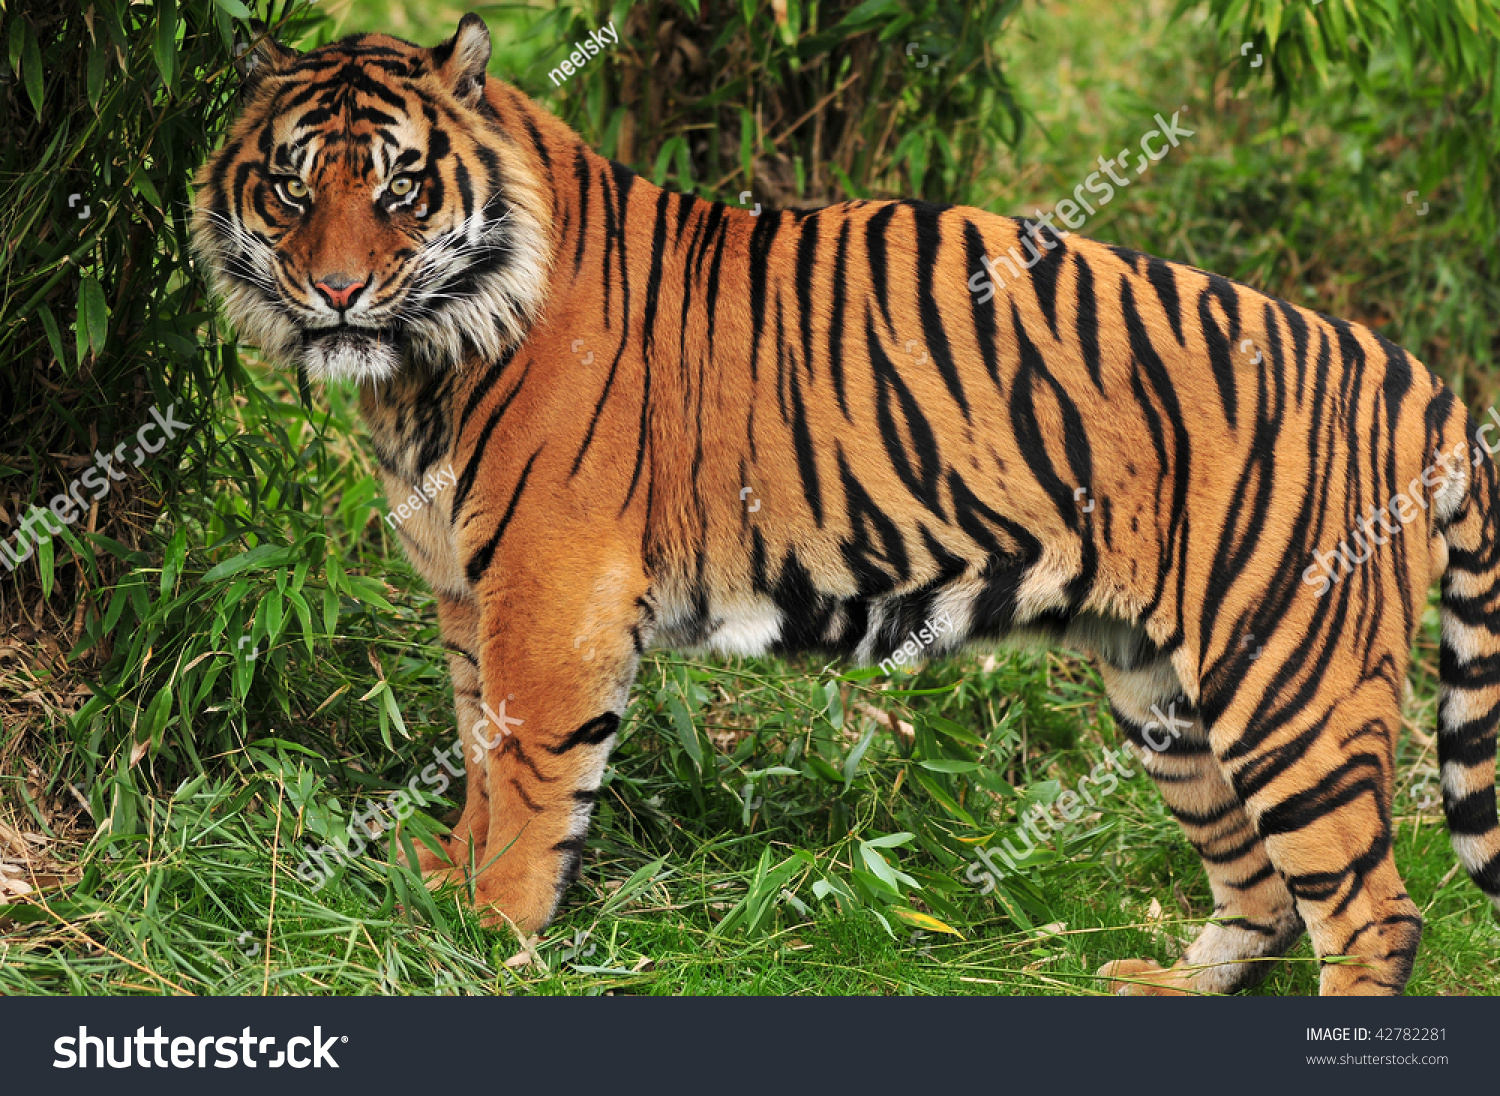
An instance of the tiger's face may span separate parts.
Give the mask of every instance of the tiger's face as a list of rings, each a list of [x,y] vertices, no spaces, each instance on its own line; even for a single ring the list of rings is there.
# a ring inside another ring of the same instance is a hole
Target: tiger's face
[[[283,362],[304,365],[310,375],[327,379],[383,380],[411,359],[458,368],[472,354],[492,359],[523,336],[541,307],[550,259],[548,211],[539,182],[485,98],[485,68],[491,52],[488,30],[477,16],[467,15],[452,40],[428,50],[382,35],[357,36],[299,55],[266,39],[242,57],[245,108],[223,146],[200,171],[193,220],[193,244],[240,335]]]

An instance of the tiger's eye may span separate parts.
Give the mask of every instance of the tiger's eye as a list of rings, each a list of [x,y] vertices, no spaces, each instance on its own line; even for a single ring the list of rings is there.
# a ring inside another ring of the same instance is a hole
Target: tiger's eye
[[[389,184],[388,191],[393,195],[399,197],[404,196],[412,192],[415,185],[414,181],[408,176],[400,176],[395,179]]]
[[[306,197],[309,192],[309,188],[302,180],[294,178],[289,178],[283,181],[283,185],[287,195],[295,199],[300,199]]]

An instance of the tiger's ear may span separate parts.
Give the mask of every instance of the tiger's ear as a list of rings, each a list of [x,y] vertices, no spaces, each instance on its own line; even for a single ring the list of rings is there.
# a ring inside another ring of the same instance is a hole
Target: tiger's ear
[[[486,68],[491,55],[491,40],[488,28],[481,16],[471,12],[463,16],[454,37],[431,50],[433,61],[441,79],[451,88],[454,95],[466,106],[473,107],[484,93]]]
[[[249,96],[265,77],[285,69],[295,62],[299,55],[296,51],[282,46],[271,37],[269,26],[253,18],[249,23],[250,38],[243,37],[237,30],[234,42],[235,66],[242,78],[241,95]]]

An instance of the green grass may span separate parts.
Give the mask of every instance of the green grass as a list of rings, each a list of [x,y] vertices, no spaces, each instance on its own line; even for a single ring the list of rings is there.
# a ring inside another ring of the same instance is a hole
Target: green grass
[[[994,896],[964,879],[971,844],[1006,828],[1019,810],[1072,786],[1119,741],[1094,671],[1063,653],[967,654],[889,686],[840,666],[752,659],[711,664],[667,654],[647,659],[601,796],[580,881],[540,943],[481,928],[460,893],[429,894],[382,849],[315,893],[293,875],[301,842],[334,829],[371,793],[405,783],[454,731],[432,600],[379,519],[385,509],[348,390],[314,393],[309,412],[286,375],[251,366],[240,395],[207,424],[223,441],[221,490],[188,501],[162,534],[165,558],[142,557],[103,601],[130,624],[130,674],[71,720],[61,699],[46,734],[0,731],[0,822],[41,839],[38,862],[67,883],[0,909],[0,993],[739,993],[1084,994],[1102,991],[1092,972],[1109,959],[1144,956],[1169,964],[1212,907],[1200,865],[1147,779],[1138,773]],[[1468,336],[1495,300],[1484,269],[1466,270],[1452,227],[1414,222],[1400,205],[1402,146],[1373,165],[1365,153],[1376,142],[1351,109],[1279,123],[1272,107],[1215,79],[1223,48],[1198,24],[1166,25],[1167,2],[1086,2],[1028,7],[1001,49],[1034,118],[1029,138],[982,179],[970,200],[1007,213],[1049,208],[1092,170],[1095,156],[1137,142],[1153,114],[1188,106],[1199,131],[1087,227],[1088,234],[1215,269],[1324,310],[1376,321],[1449,377],[1490,386]],[[1410,994],[1500,993],[1500,941],[1485,900],[1455,867],[1438,808],[1419,793],[1434,773],[1436,622],[1430,612],[1419,645],[1397,783],[1397,863],[1427,922]],[[384,26],[422,43],[448,35],[460,11],[353,0],[342,30]],[[1318,971],[1305,940],[1257,993],[1315,993]],[[140,754],[98,741],[104,708],[130,714]],[[518,32],[497,41],[496,73],[527,63],[541,47]],[[172,702],[159,709],[145,665],[170,665]],[[234,485],[258,474],[277,484],[294,473],[297,492],[248,493]],[[915,729],[910,741],[862,713],[861,704],[893,714]],[[50,698],[63,672],[21,683]],[[187,598],[184,591],[206,583],[222,596]],[[962,936],[919,927],[935,917]],[[1397,199],[1366,200],[1379,183]]]
[[[842,912],[809,896],[806,878],[849,873],[843,818],[859,833],[884,830],[894,811],[952,825],[940,803],[920,790],[893,791],[897,777],[911,765],[886,737],[872,745],[847,795],[805,778],[781,778],[746,827],[731,787],[694,785],[673,773],[675,730],[651,707],[650,684],[670,678],[682,662],[656,659],[610,771],[582,882],[525,967],[505,963],[523,950],[511,934],[482,929],[460,894],[427,895],[403,871],[369,859],[316,894],[290,876],[299,817],[275,782],[254,769],[237,779],[196,781],[157,801],[146,832],[128,841],[99,843],[84,859],[83,884],[39,907],[12,906],[12,918],[27,917],[0,946],[0,992],[15,993],[712,993],[1092,993],[1100,989],[1091,972],[1112,957],[1175,957],[1174,935],[1189,934],[1211,908],[1200,868],[1143,776],[1124,783],[1099,816],[1071,831],[1059,857],[1036,868],[1014,898],[1029,929],[997,902],[960,883],[943,916],[965,939],[920,932],[894,919],[888,934],[868,908]],[[1050,779],[1071,785],[1099,755],[1108,722],[1091,710],[1085,671],[1053,657],[1022,655],[983,676],[972,659],[930,668],[915,685],[980,681],[961,712],[954,692],[911,700],[910,716],[981,714],[974,727],[989,743],[1027,737],[998,771],[1031,789]],[[1432,809],[1403,818],[1398,830],[1397,859],[1428,924],[1410,993],[1493,993],[1497,984],[1496,935],[1484,900],[1453,866],[1443,827]],[[716,931],[725,914],[745,897],[762,851],[778,862],[794,848],[811,851],[816,866],[791,884],[812,912],[778,902],[760,935]],[[773,697],[786,691],[813,705],[827,676],[759,664],[741,668],[739,702],[710,705],[704,719],[783,715]],[[1271,993],[1314,993],[1317,973],[1304,942],[1262,990]],[[930,884],[917,856],[902,865]],[[761,734],[757,745],[780,748],[783,736]],[[411,696],[407,709],[442,699]],[[423,737],[446,737],[441,723]]]

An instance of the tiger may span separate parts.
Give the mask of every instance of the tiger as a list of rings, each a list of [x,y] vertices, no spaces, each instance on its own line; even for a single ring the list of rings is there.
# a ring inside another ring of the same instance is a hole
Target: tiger
[[[818,209],[750,209],[662,189],[594,151],[569,126],[488,70],[492,41],[481,17],[466,14],[452,37],[429,49],[373,32],[298,53],[265,35],[242,54],[239,111],[197,177],[192,226],[195,257],[240,336],[320,382],[353,381],[389,500],[435,485],[393,530],[434,596],[465,754],[465,803],[443,840],[415,855],[428,884],[461,883],[488,924],[533,934],[547,926],[581,867],[590,817],[642,657],[655,648],[738,656],[822,651],[862,665],[946,655],[969,643],[1022,639],[1070,647],[1096,664],[1115,720],[1204,864],[1215,913],[1174,965],[1119,959],[1098,972],[1116,993],[1227,994],[1255,984],[1306,931],[1319,961],[1321,994],[1398,995],[1411,974],[1423,923],[1392,858],[1394,760],[1407,669],[1431,583],[1442,584],[1438,750],[1445,813],[1457,857],[1479,888],[1500,906],[1500,839],[1493,782],[1500,689],[1500,486],[1490,440],[1449,386],[1387,338],[1208,272],[1081,237],[1057,224],[911,200],[855,200]]]

